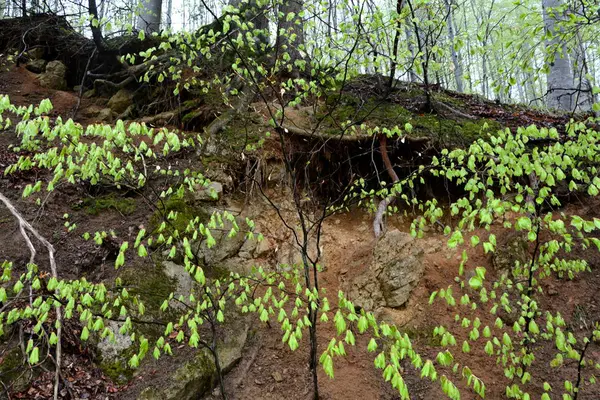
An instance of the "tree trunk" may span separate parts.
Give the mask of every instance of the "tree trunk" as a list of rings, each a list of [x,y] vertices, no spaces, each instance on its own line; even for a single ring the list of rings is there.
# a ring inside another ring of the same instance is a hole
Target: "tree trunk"
[[[162,9],[162,0],[142,0],[142,8],[138,16],[136,24],[136,28],[139,30],[143,30],[148,33],[157,32],[160,30],[161,15]]]
[[[166,21],[167,29],[171,29],[172,25],[172,10],[173,0],[168,0],[167,6],[167,10]]]
[[[463,78],[463,70],[461,65],[459,61],[459,56],[454,44],[455,40],[453,14],[453,5],[451,0],[445,0],[447,16],[447,20],[448,36],[451,48],[451,58],[453,63],[454,69],[454,74],[456,85],[457,91],[462,93],[464,91]]]
[[[278,22],[276,44],[276,53],[279,57],[285,53],[288,53],[292,64],[293,62],[304,58],[304,32],[300,15],[303,9],[303,0],[285,0],[279,5],[278,16]]]
[[[253,33],[252,36],[255,37],[255,45],[259,53],[263,53],[266,49],[266,46],[269,42],[269,21],[266,15],[266,10],[264,6],[259,6],[255,0],[251,0],[246,3],[241,0],[230,0],[228,4],[238,9],[243,13],[242,20],[247,23],[250,22],[254,25],[252,31],[256,31],[258,34]],[[233,23],[231,29],[237,28]]]
[[[413,63],[415,62],[416,57],[414,45],[413,40],[413,34],[411,28],[407,24],[405,28],[405,32],[407,39],[407,43],[409,52],[410,52]],[[409,78],[410,82],[414,83],[418,81],[418,76],[415,71],[414,69],[414,65],[411,65],[409,69]]]
[[[564,3],[563,0],[542,0],[544,25],[547,32],[552,35],[551,39],[546,41],[546,45],[550,67],[547,79],[547,103],[548,107],[569,111],[573,109],[573,83],[574,79],[566,43],[563,42],[560,37],[561,31],[559,24],[564,18],[562,7]]]

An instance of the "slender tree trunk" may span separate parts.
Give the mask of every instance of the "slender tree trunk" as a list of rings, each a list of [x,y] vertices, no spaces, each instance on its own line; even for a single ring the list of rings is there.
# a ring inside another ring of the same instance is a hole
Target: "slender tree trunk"
[[[409,74],[409,80],[414,83],[418,81],[418,76],[414,69],[414,64],[416,56],[413,39],[413,34],[411,28],[407,25],[405,28],[405,32],[407,40],[408,49],[411,55],[413,65],[411,65],[408,72]]]
[[[562,8],[564,4],[562,0],[542,0],[543,12],[543,17],[546,31],[551,34],[551,38],[546,41],[546,45],[550,67],[547,79],[547,103],[548,107],[569,111],[573,110],[573,98],[574,82],[572,69],[566,43],[561,38],[561,29],[559,25],[564,18]]]
[[[445,0],[447,16],[447,20],[448,36],[451,48],[451,58],[453,63],[454,69],[454,75],[456,84],[456,88],[458,92],[464,92],[463,77],[463,70],[461,65],[459,59],[458,53],[455,47],[455,30],[453,16],[453,5],[451,0]]]
[[[143,30],[148,33],[157,32],[160,30],[161,15],[162,9],[162,0],[142,0],[142,8],[139,13],[136,23],[136,28],[139,30]]]
[[[172,10],[173,0],[168,0],[167,5],[166,25],[167,29],[171,29],[172,27]]]
[[[95,25],[90,20],[90,28],[92,32],[93,41],[100,52],[105,51],[105,46],[103,37],[100,25]],[[89,14],[95,19],[99,20],[99,17],[97,7],[96,0],[88,0]]]
[[[278,22],[276,42],[276,50],[278,57],[287,52],[289,55],[292,63],[296,60],[303,59],[304,45],[304,32],[300,15],[303,9],[303,0],[285,0],[279,5],[278,16]]]

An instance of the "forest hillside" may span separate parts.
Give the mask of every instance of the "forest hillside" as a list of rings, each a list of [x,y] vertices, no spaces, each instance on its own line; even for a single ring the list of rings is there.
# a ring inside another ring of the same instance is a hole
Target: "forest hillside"
[[[171,0],[60,2],[0,0],[0,399],[129,399],[133,400],[228,399],[599,399],[596,374],[600,366],[599,264],[600,238],[599,70],[600,5],[597,0],[335,0],[327,2],[304,0]]]

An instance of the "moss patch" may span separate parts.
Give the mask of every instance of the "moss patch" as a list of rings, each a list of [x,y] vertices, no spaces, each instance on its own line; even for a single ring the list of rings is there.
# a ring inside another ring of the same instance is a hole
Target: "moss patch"
[[[201,222],[207,222],[210,218],[210,214],[200,207],[193,205],[193,202],[185,197],[173,196],[157,204],[159,210],[155,211],[150,220],[149,229],[150,227],[150,232],[157,230],[162,223],[172,211],[176,213],[176,218],[168,221],[167,226],[167,233],[172,234],[176,231],[184,233],[190,221],[194,220],[198,216]]]
[[[128,360],[136,352],[137,348],[133,345],[131,350],[124,351],[119,357],[113,360],[105,361],[101,361],[99,364],[100,369],[102,370],[105,375],[109,377],[112,381],[118,384],[125,384],[130,381],[133,377],[133,371],[127,364]]]
[[[96,216],[106,211],[114,210],[123,215],[130,215],[134,213],[136,209],[135,199],[119,197],[113,194],[92,198],[87,198],[80,204],[74,207],[76,209],[83,209],[87,214]]]

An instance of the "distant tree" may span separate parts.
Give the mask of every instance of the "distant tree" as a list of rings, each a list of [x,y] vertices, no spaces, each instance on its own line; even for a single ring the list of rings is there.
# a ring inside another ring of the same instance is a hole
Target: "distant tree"
[[[139,13],[136,24],[136,28],[139,30],[143,30],[149,33],[154,32],[158,32],[160,28],[161,17],[162,9],[162,0],[143,0],[141,4],[142,6]]]
[[[567,49],[567,45],[560,37],[561,31],[560,22],[564,20],[564,4],[563,0],[542,0],[544,22],[545,28],[550,37],[546,42],[549,62],[549,71],[547,79],[547,104],[550,108],[554,108],[571,111],[573,107],[573,98],[574,94],[573,85],[574,80],[572,67]]]

